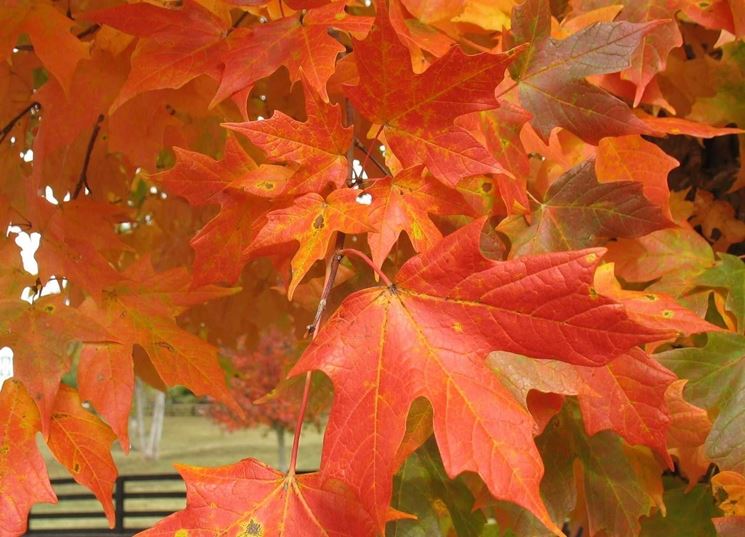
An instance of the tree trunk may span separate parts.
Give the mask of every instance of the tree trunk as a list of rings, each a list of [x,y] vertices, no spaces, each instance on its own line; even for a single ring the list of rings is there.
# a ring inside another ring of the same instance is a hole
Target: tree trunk
[[[135,380],[135,397],[136,417],[135,426],[136,424],[137,444],[137,451],[144,452],[146,448],[145,437],[145,419],[144,415],[145,399],[145,388],[141,379],[137,378]]]
[[[143,454],[146,459],[157,459],[159,455],[159,444],[162,437],[163,426],[165,405],[165,393],[157,390],[155,397],[153,408],[153,414],[150,429],[150,433],[147,448]]]
[[[278,469],[282,471],[287,471],[288,466],[285,442],[285,430],[283,426],[278,423],[274,423],[273,427],[275,431],[277,439],[278,457]]]

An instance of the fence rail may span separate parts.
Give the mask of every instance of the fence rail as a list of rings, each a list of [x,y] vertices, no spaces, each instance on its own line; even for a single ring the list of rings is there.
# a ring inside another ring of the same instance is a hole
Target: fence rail
[[[58,504],[37,504],[29,515],[29,529],[26,535],[30,537],[44,537],[107,536],[128,537],[151,526],[154,522],[182,509],[185,505],[185,488],[180,475],[174,473],[162,474],[122,475],[117,478],[112,497],[115,509],[115,528],[109,528],[101,507],[94,495],[89,492],[65,492],[64,489],[85,490],[70,478],[60,478],[50,480],[58,498]],[[298,470],[299,475],[313,470]]]
[[[182,508],[185,504],[186,495],[179,474],[122,475],[117,478],[112,497],[115,509],[115,528],[108,528],[106,519],[94,495],[88,492],[57,492],[58,504],[52,506],[46,505],[38,505],[30,512],[28,536],[41,537],[45,535],[64,536],[82,535],[131,536],[149,526],[141,521],[145,519],[160,519]],[[51,479],[52,486],[56,490],[78,486],[72,478]],[[149,505],[162,506],[161,508],[145,508],[132,506],[133,501],[146,500]],[[167,482],[177,482],[182,490],[165,490]],[[131,484],[145,484],[146,490],[136,490]],[[97,508],[85,506],[87,504],[93,506],[95,501]]]

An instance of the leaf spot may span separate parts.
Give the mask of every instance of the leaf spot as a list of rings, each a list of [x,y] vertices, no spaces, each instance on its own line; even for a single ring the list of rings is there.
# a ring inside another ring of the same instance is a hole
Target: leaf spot
[[[662,312],[662,316],[667,319],[670,319],[674,317],[674,312],[671,310],[663,310]]]
[[[651,302],[653,302],[658,300],[658,296],[653,294],[645,294],[644,297],[647,300]]]
[[[76,474],[80,472],[81,468],[81,467],[80,463],[76,462],[73,464],[72,471],[72,472]]]
[[[262,537],[264,534],[263,529],[263,525],[258,521],[253,518],[252,517],[244,527],[244,535],[247,537]]]
[[[324,226],[324,219],[323,215],[318,215],[313,222],[313,227],[316,229],[322,229]]]
[[[158,347],[164,348],[170,352],[174,352],[175,350],[173,346],[167,342],[163,341],[159,341],[154,344]]]
[[[459,322],[455,322],[452,327],[455,332],[461,333],[463,332],[463,328],[461,323]]]

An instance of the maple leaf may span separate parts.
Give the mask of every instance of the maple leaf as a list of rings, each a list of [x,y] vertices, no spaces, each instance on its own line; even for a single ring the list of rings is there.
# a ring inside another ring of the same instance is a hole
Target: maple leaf
[[[668,331],[676,335],[722,331],[719,327],[709,323],[694,313],[678,304],[671,296],[648,291],[636,291],[623,289],[614,274],[614,263],[607,263],[596,272],[594,283],[597,291],[601,294],[624,304],[629,317],[642,325]]]
[[[520,134],[523,127],[531,118],[530,114],[519,107],[508,102],[501,102],[499,109],[480,112],[479,114],[468,114],[457,119],[456,124],[466,129],[483,145],[488,148],[497,161],[511,173],[512,177],[502,174],[496,174],[496,182],[505,206],[509,214],[526,212],[529,206],[525,179],[530,173],[530,162],[526,151],[520,139]]]
[[[168,170],[149,176],[152,181],[161,185],[170,194],[183,197],[191,204],[196,206],[213,203],[220,203],[221,199],[220,194],[230,188],[248,187],[252,193],[261,192],[260,188],[267,192],[279,195],[284,188],[272,182],[264,181],[262,175],[267,175],[245,151],[233,137],[229,137],[226,142],[222,160],[216,161],[201,153],[177,147],[173,148],[176,160],[174,166]]]
[[[646,445],[653,449],[671,466],[671,460],[667,452],[666,434],[670,420],[665,404],[665,391],[676,377],[638,348],[616,357],[608,364],[598,367],[581,366],[549,360],[535,360],[510,353],[496,352],[489,355],[488,364],[506,383],[523,405],[529,408],[528,398],[530,390],[537,390],[541,392],[577,396],[586,432],[591,435],[603,430],[612,430],[625,438],[629,443]]]
[[[512,24],[517,43],[531,42],[530,48],[523,52],[524,57],[509,69],[518,86],[520,102],[533,116],[532,125],[545,142],[554,127],[566,128],[593,146],[603,137],[649,133],[648,127],[632,113],[626,104],[584,80],[586,76],[617,72],[629,67],[631,57],[645,35],[658,26],[660,21],[641,24],[619,22],[594,24],[561,41],[549,37],[550,17],[548,2],[541,0],[529,0],[514,9]]]
[[[191,242],[196,254],[194,265],[194,287],[215,282],[235,283],[246,261],[241,254],[255,237],[263,222],[262,218],[269,208],[261,198],[272,198],[282,194],[293,171],[289,168],[271,165],[258,166],[233,137],[229,137],[226,143],[222,160],[218,161],[200,153],[174,147],[176,162],[170,170],[150,176],[153,181],[163,186],[168,193],[183,197],[192,205],[220,204],[220,212],[195,235]]]
[[[88,366],[93,359],[97,361],[95,377],[91,370],[81,375],[81,389],[97,406],[115,428],[121,443],[126,441],[126,425],[130,407],[133,360],[133,352],[138,348],[144,350],[148,367],[154,368],[156,377],[169,385],[182,384],[198,394],[207,394],[223,402],[240,414],[240,410],[229,393],[223,381],[224,374],[218,363],[216,349],[202,339],[180,328],[173,319],[190,305],[234,293],[235,290],[205,286],[189,290],[190,280],[186,271],[177,269],[155,274],[145,260],[140,268],[136,265],[130,268],[129,277],[106,291],[100,301],[87,300],[80,309],[101,322],[113,336],[111,340],[120,346],[96,346],[84,352],[80,360]]]
[[[711,500],[711,493],[706,485],[697,485],[690,491],[685,490],[684,484],[678,480],[674,481],[668,480],[664,496],[665,514],[661,511],[650,517],[643,518],[639,535],[643,537],[653,537],[663,535],[695,535],[715,537],[716,533],[712,519],[718,512],[715,504]]]
[[[114,7],[91,11],[84,14],[85,19],[107,25],[139,38],[132,56],[132,69],[126,82],[111,107],[112,111],[142,92],[171,88],[178,89],[197,77],[205,73],[219,79],[219,63],[217,59],[228,26],[225,22],[194,0],[185,0],[179,9],[162,8],[145,2],[119,5]]]
[[[627,319],[619,304],[591,293],[589,286],[599,255],[597,250],[552,254],[506,262],[489,261],[479,252],[482,219],[446,237],[435,248],[408,261],[398,273],[396,287],[364,289],[347,298],[298,362],[291,374],[319,368],[332,379],[335,389],[335,401],[327,429],[322,462],[322,471],[351,483],[379,524],[385,523],[395,453],[403,436],[407,413],[412,401],[421,395],[430,400],[434,409],[434,431],[447,473],[452,477],[467,469],[479,473],[495,497],[518,502],[556,532],[537,491],[543,469],[533,443],[534,425],[532,418],[489,371],[482,358],[490,351],[497,349],[588,365],[603,364],[640,342],[658,337]],[[465,433],[475,439],[471,445],[460,441]],[[551,349],[542,343],[551,340]]]
[[[494,91],[512,57],[507,54],[483,54],[467,56],[456,47],[419,75],[414,74],[406,57],[406,48],[401,44],[384,11],[380,8],[373,28],[365,41],[354,41],[355,57],[360,75],[360,85],[345,87],[346,94],[359,112],[375,124],[382,126],[385,140],[405,168],[423,162],[434,176],[452,187],[463,177],[487,173],[506,173],[489,152],[464,129],[452,125],[455,118],[464,114],[498,107]]]
[[[712,518],[712,522],[714,523],[718,537],[739,537],[745,529],[745,516],[739,516],[737,517],[720,517]]]
[[[380,268],[402,231],[406,232],[416,252],[421,252],[430,248],[442,238],[442,234],[431,220],[428,214],[451,215],[471,212],[465,202],[457,193],[436,181],[419,166],[402,171],[393,178],[378,179],[365,193],[371,195],[376,202],[370,217],[373,228],[381,230],[368,233],[368,240],[372,253],[372,260]]]
[[[227,37],[225,51],[220,55],[225,66],[218,91],[212,102],[217,103],[230,95],[253,85],[256,81],[270,75],[283,64],[289,70],[291,81],[299,80],[302,72],[308,83],[324,101],[329,102],[326,84],[335,70],[336,56],[346,48],[328,33],[331,28],[350,33],[358,38],[365,37],[373,21],[370,17],[351,16],[344,11],[346,1],[336,1],[323,6],[309,8],[284,18],[251,28],[238,28]]]
[[[62,205],[55,206],[39,198],[30,213],[36,225],[35,230],[43,235],[36,257],[40,265],[40,278],[46,281],[55,276],[63,277],[73,283],[80,286],[94,296],[99,296],[104,288],[114,284],[122,278],[115,269],[107,256],[127,250],[127,247],[115,231],[114,227],[121,214],[118,209],[108,204],[99,203],[86,199],[72,200]],[[98,229],[96,234],[87,233],[91,229]]]
[[[655,136],[661,136],[669,134],[678,135],[687,135],[702,138],[710,138],[732,134],[742,134],[744,129],[725,127],[717,127],[683,118],[675,117],[657,117],[647,116],[642,114],[640,117],[646,124],[656,131]]]
[[[128,454],[130,447],[128,432],[128,424],[135,382],[131,351],[127,346],[114,343],[96,343],[85,345],[80,354],[77,381],[81,398],[91,402],[98,413],[106,419],[115,433],[124,452]]]
[[[546,193],[543,201],[532,215],[532,223],[527,227],[521,215],[500,223],[500,229],[509,235],[512,241],[512,256],[525,254],[575,249],[603,244],[605,239],[616,237],[640,237],[673,224],[665,218],[661,209],[648,201],[642,194],[642,187],[639,183],[627,181],[600,184],[594,172],[595,163],[590,160],[572,168],[553,183]]]
[[[255,145],[264,150],[269,158],[276,162],[290,162],[301,166],[289,180],[286,195],[296,195],[311,192],[320,192],[330,183],[340,188],[348,178],[350,164],[347,160],[347,153],[352,140],[352,128],[344,127],[341,122],[342,115],[340,106],[326,104],[310,88],[304,78],[306,122],[299,122],[279,111],[275,111],[272,117],[266,120],[240,123],[229,123],[224,126],[244,135]]]
[[[656,27],[654,31],[645,36],[640,45],[631,58],[631,66],[620,73],[621,78],[630,81],[635,84],[634,107],[638,106],[642,99],[645,90],[655,75],[665,69],[667,57],[672,49],[679,47],[684,43],[675,18],[675,12],[686,2],[679,0],[645,0],[641,1],[625,0],[623,9],[617,20],[641,23],[658,20],[672,19]]]
[[[73,75],[78,63],[89,57],[89,46],[69,32],[74,23],[53,5],[41,2],[22,1],[22,2],[4,1],[0,15],[0,58],[6,60],[10,58],[20,36],[25,33],[29,36],[34,46],[34,52],[59,82],[65,91],[69,90]]]
[[[742,332],[745,327],[745,264],[739,257],[724,253],[720,253],[717,265],[703,272],[696,280],[696,284],[726,290],[726,297],[725,308],[734,315],[736,322],[736,332]]]
[[[635,181],[641,183],[645,197],[657,206],[661,208],[665,217],[672,220],[669,204],[670,193],[667,180],[669,172],[680,164],[677,160],[669,156],[657,146],[636,135],[604,138],[598,144],[595,170],[599,183],[606,183],[620,181]]]
[[[719,505],[720,509],[728,516],[745,516],[745,507],[742,506],[742,500],[745,499],[745,477],[737,472],[727,471],[719,473],[712,477],[712,487],[715,492],[725,492],[728,498]]]
[[[288,298],[292,298],[295,289],[315,261],[324,258],[331,242],[337,232],[354,234],[375,230],[369,222],[370,206],[358,203],[358,191],[351,189],[341,189],[333,192],[325,199],[317,194],[311,193],[295,198],[291,206],[268,213],[266,223],[251,244],[248,255],[252,256],[264,249],[294,241],[299,243],[298,249],[291,261],[292,275],[288,290]]]
[[[666,404],[670,415],[670,426],[668,432],[667,443],[671,454],[676,456],[680,468],[691,484],[697,482],[706,472],[711,462],[705,455],[704,450],[705,441],[711,430],[711,422],[705,409],[700,408],[687,402],[682,395],[687,379],[679,379],[672,383],[668,388],[665,395]]]
[[[15,379],[8,379],[3,383],[0,396],[0,533],[4,536],[22,535],[26,531],[29,510],[33,504],[39,502],[56,503],[57,499],[46,474],[45,463],[38,450],[35,437],[41,426],[38,410],[32,398],[28,395],[21,382]]]
[[[83,408],[77,391],[65,385],[61,385],[56,397],[52,414],[47,443],[50,450],[58,461],[66,467],[76,481],[92,490],[104,508],[110,527],[114,527],[114,506],[112,500],[113,490],[117,472],[110,450],[111,444],[115,437],[114,432],[96,416]]]
[[[407,458],[394,480],[394,496],[397,502],[394,508],[417,514],[417,519],[403,519],[392,522],[387,531],[389,535],[406,535],[421,528],[433,535],[446,535],[453,531],[460,536],[476,536],[481,534],[487,520],[482,512],[473,509],[473,497],[463,479],[451,480],[444,471],[435,442],[431,440]]]
[[[662,364],[674,371],[679,377],[689,379],[683,394],[692,404],[708,409],[718,409],[719,413],[713,424],[712,431],[706,442],[707,455],[722,468],[742,472],[745,468],[745,444],[742,437],[743,426],[741,409],[745,403],[745,387],[743,383],[743,371],[745,367],[745,336],[728,333],[710,333],[704,347],[694,347],[671,350],[656,355]]]
[[[33,399],[39,407],[42,431],[47,435],[56,395],[59,389],[62,376],[71,368],[71,358],[68,351],[69,344],[75,341],[94,342],[113,341],[114,336],[92,318],[74,308],[65,305],[61,296],[49,296],[41,298],[30,305],[20,301],[15,308],[2,310],[3,316],[0,320],[0,345],[14,348],[14,376],[23,382]]]
[[[568,401],[564,405],[561,413],[555,417],[537,441],[542,453],[552,464],[546,478],[544,489],[554,505],[562,509],[560,513],[575,511],[590,535],[602,534],[624,536],[638,535],[640,527],[640,516],[650,514],[655,501],[643,478],[643,470],[638,462],[648,460],[633,452],[626,450],[618,437],[607,431],[590,436],[585,435],[576,405]],[[655,467],[655,478],[659,481],[659,467]]]
[[[289,536],[293,535],[341,537],[352,535],[363,537],[375,535],[372,524],[339,482],[324,481],[321,474],[285,475],[254,459],[245,459],[232,465],[213,468],[205,468],[176,465],[187,486],[187,508],[167,518],[151,529],[139,533],[139,537],[161,537],[177,535],[264,535]]]
[[[682,271],[684,279],[688,280],[714,265],[715,261],[713,252],[705,239],[690,229],[682,228],[672,228],[653,232],[637,239],[621,239],[614,245],[610,245],[606,259],[615,263],[618,275],[627,281],[642,282],[674,277]]]

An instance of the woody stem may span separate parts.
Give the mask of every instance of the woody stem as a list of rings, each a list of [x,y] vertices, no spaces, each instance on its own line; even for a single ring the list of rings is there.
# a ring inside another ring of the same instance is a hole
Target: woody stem
[[[40,107],[40,103],[34,101],[22,110],[7,123],[0,132],[0,144],[4,141],[7,136],[12,130],[15,125],[23,116],[31,111],[36,107]]]
[[[84,187],[91,191],[89,184],[88,185],[87,173],[93,149],[100,130],[101,124],[104,119],[104,114],[99,114],[97,118],[88,143],[79,179],[71,196],[73,200],[78,198]]]

